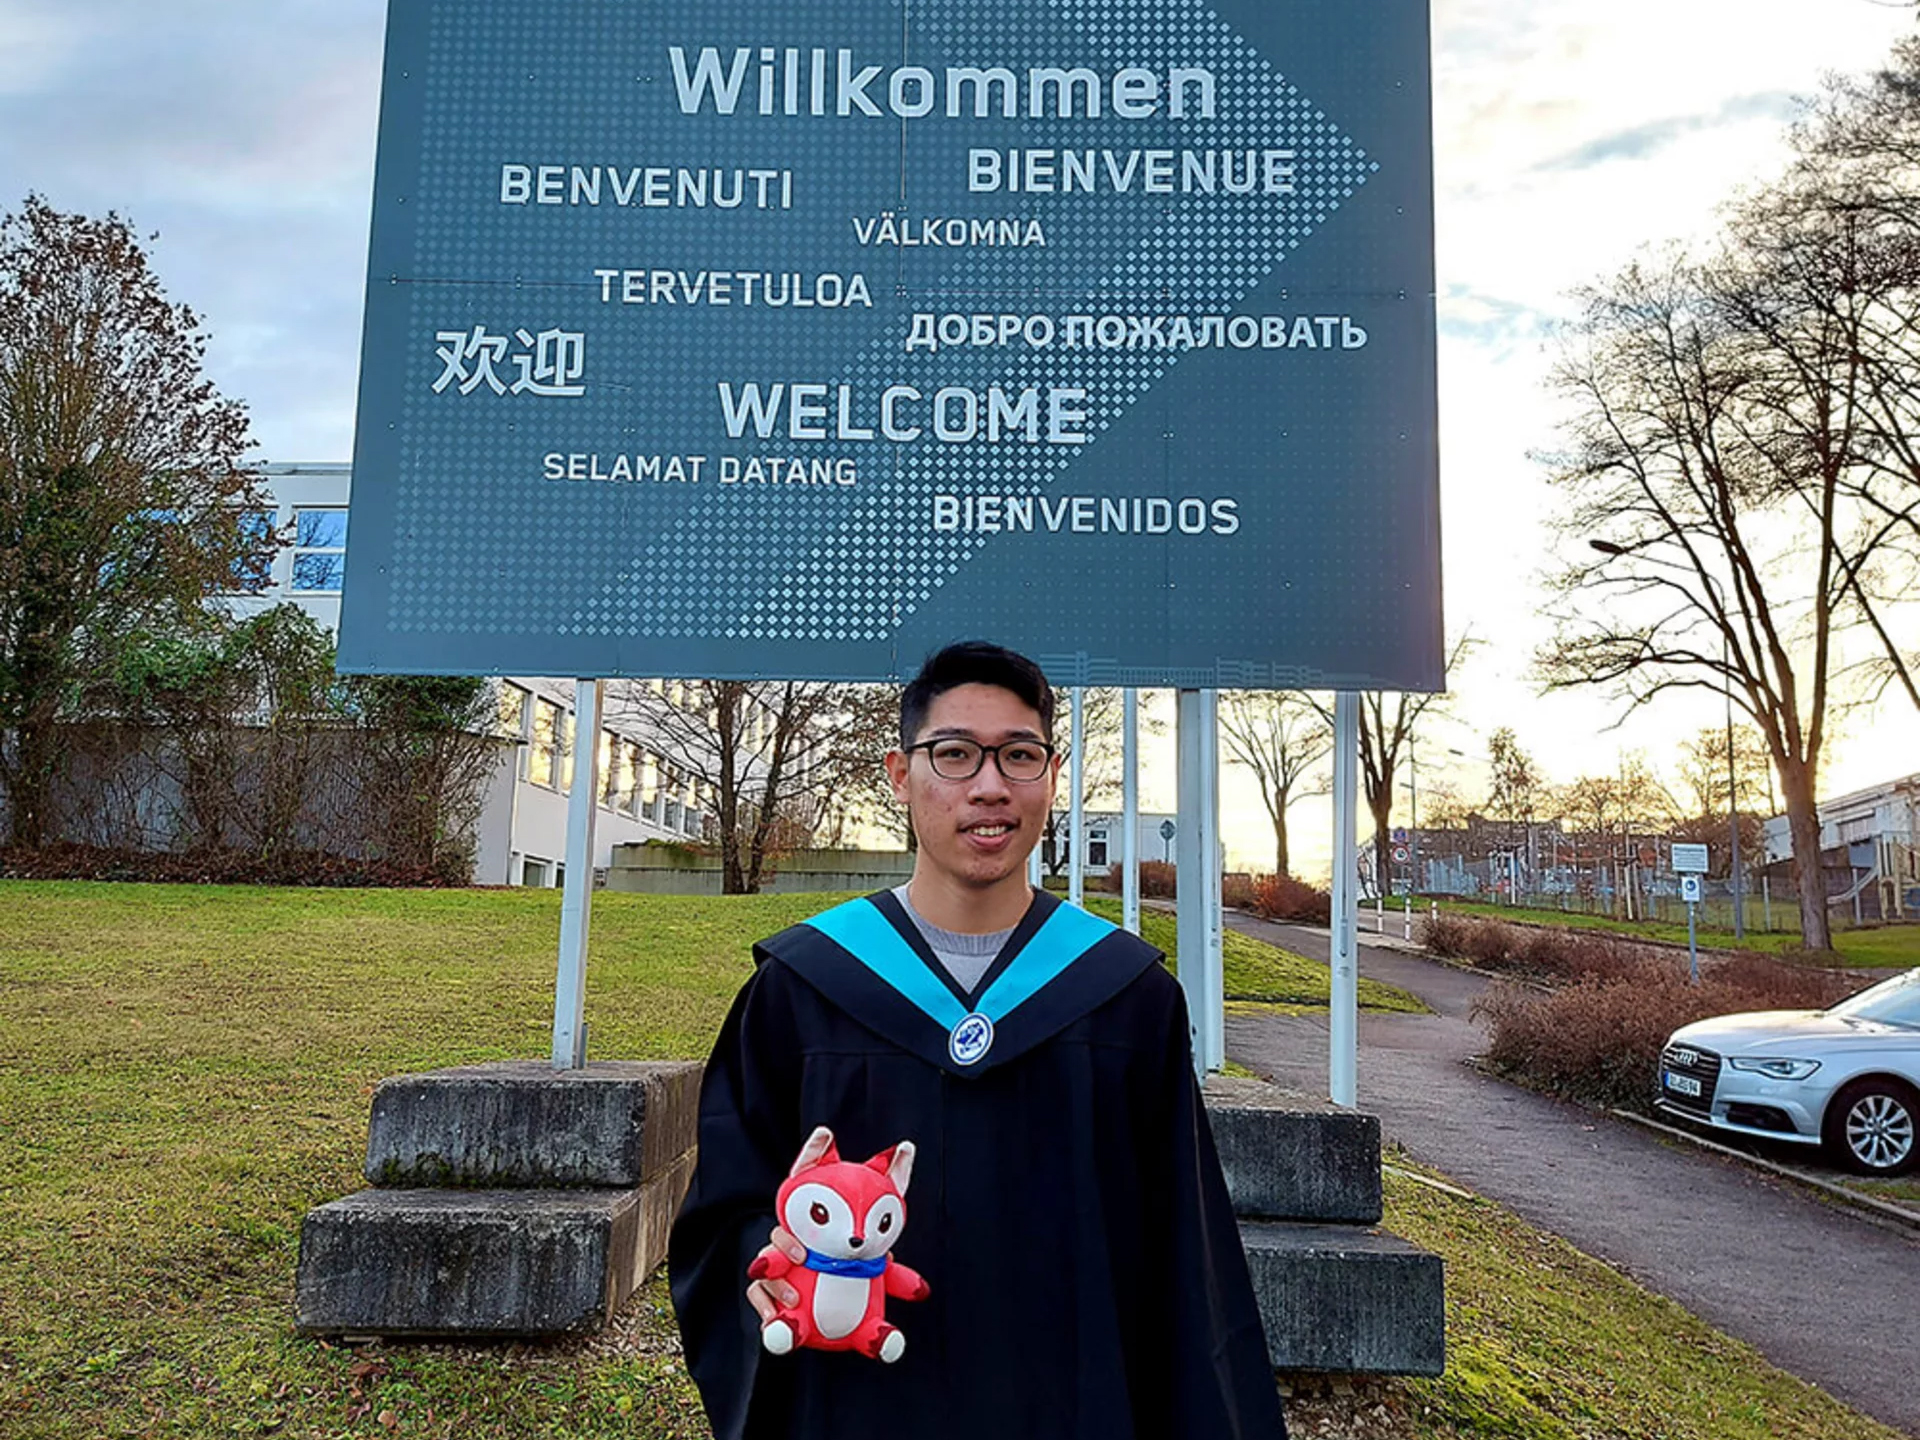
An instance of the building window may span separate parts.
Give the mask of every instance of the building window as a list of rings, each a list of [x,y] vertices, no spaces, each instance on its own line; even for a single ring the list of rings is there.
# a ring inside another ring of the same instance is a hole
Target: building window
[[[498,697],[498,724],[501,735],[516,744],[515,768],[518,778],[525,779],[528,773],[527,727],[530,693],[521,687],[502,681]]]
[[[238,524],[240,537],[251,552],[235,561],[231,573],[235,592],[257,594],[272,588],[273,578],[274,550],[272,544],[277,516],[273,509],[239,511]]]
[[[534,783],[551,788],[557,786],[559,751],[562,744],[560,722],[562,713],[558,704],[538,696],[534,701],[527,775]]]
[[[639,796],[641,817],[657,826],[660,822],[661,790],[659,761],[651,753],[645,753],[642,759]]]
[[[625,747],[612,732],[603,730],[600,735],[599,758],[601,785],[600,804],[606,808],[616,808],[621,786],[621,774],[625,760]]]
[[[304,592],[337,593],[342,585],[347,529],[346,509],[297,508],[294,512],[294,545],[292,567],[292,590]]]
[[[619,745],[621,772],[621,785],[615,796],[615,808],[623,813],[637,815],[639,810],[637,800],[639,779],[642,763],[642,752],[638,746],[630,742],[623,742]]]
[[[1104,869],[1109,866],[1108,851],[1108,840],[1104,833],[1097,833],[1090,837],[1087,849],[1087,867],[1097,869]]]
[[[679,831],[682,826],[682,818],[684,810],[682,784],[675,770],[663,765],[662,786],[664,801],[663,826],[671,831]]]

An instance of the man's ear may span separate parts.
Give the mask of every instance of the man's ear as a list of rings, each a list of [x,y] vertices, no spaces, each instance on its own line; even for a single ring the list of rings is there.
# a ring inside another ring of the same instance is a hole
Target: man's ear
[[[908,779],[911,756],[895,748],[886,753],[883,763],[897,803],[905,804],[909,802]]]

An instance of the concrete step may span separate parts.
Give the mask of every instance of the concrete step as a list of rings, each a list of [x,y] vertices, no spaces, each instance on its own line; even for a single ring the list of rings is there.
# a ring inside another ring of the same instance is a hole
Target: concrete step
[[[694,1062],[594,1062],[582,1070],[555,1072],[545,1061],[515,1060],[458,1067],[387,1079],[378,1087],[373,1102],[365,1173],[370,1184],[382,1187],[633,1187],[662,1171],[695,1143],[701,1065]]]
[[[694,1155],[687,1150],[639,1186],[614,1189],[373,1189],[311,1210],[303,1223],[296,1293],[296,1326],[305,1333],[419,1336],[538,1336],[590,1331],[600,1328],[665,1256],[669,1228],[691,1177]]]
[[[1255,1080],[1211,1074],[1203,1087],[1213,1134],[1236,1214],[1245,1219],[1324,1222],[1367,1225],[1379,1223],[1383,1209],[1379,1118]]]
[[[1269,1356],[1276,1370],[1438,1376],[1445,1365],[1444,1266],[1441,1258],[1390,1234],[1364,1227],[1248,1221],[1239,1227],[1266,1335]]]

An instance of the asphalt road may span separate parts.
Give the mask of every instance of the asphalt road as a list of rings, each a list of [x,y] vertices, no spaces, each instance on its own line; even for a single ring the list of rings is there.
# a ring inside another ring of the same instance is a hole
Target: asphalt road
[[[1485,984],[1479,977],[1367,943],[1362,933],[1360,973],[1419,994],[1437,1013],[1427,1017],[1361,1016],[1357,1100],[1409,1154],[1622,1270],[1720,1329],[1757,1347],[1770,1361],[1896,1429],[1920,1438],[1920,1385],[1915,1385],[1915,1329],[1920,1323],[1920,1238],[1822,1202],[1801,1189],[1726,1159],[1669,1144],[1634,1126],[1488,1078],[1464,1063],[1482,1041],[1467,1012]],[[1227,1018],[1228,1055],[1290,1088],[1326,1094],[1327,1042],[1324,1017],[1252,1016]],[[1231,926],[1324,962],[1329,949],[1326,933],[1230,915]]]

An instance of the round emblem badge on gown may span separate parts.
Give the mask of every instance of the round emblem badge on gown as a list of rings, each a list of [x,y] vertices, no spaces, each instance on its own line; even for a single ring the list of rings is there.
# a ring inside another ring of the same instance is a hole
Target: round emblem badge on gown
[[[987,1053],[993,1043],[994,1032],[991,1020],[979,1011],[967,1015],[955,1025],[950,1035],[949,1052],[954,1061],[962,1066],[974,1064]]]

